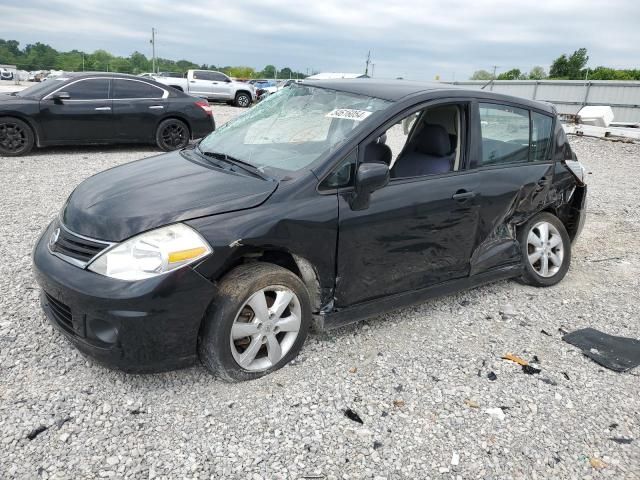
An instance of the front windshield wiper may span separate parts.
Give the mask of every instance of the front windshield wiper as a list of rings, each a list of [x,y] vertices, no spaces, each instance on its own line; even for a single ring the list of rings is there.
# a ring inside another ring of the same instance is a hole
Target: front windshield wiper
[[[238,159],[223,153],[207,151],[202,150],[197,144],[196,151],[201,155],[207,157],[213,158],[220,160],[239,168],[256,176],[264,180],[268,180],[273,181],[274,179],[268,176],[261,171],[253,165],[247,162]]]

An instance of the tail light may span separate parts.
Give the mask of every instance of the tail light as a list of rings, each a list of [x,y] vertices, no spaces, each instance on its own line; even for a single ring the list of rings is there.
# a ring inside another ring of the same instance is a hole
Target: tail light
[[[196,102],[194,104],[203,109],[208,116],[212,116],[212,108],[206,100],[200,100]]]

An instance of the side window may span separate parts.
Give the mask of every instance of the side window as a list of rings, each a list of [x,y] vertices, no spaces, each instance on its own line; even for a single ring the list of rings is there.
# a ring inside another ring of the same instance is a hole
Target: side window
[[[352,186],[355,178],[355,172],[357,160],[357,149],[355,149],[349,154],[343,160],[325,179],[320,186],[320,190],[329,190],[337,188],[342,188]]]
[[[550,158],[549,151],[552,135],[552,118],[546,115],[540,114],[536,112],[531,112],[531,123],[532,129],[531,136],[530,161],[538,161],[547,160]]]
[[[114,80],[114,99],[158,99],[162,98],[164,91],[161,89],[147,83],[138,81],[120,79]]]
[[[193,78],[199,80],[210,80],[212,79],[211,74],[210,72],[206,71],[194,71],[193,74]]]
[[[62,88],[63,91],[67,92],[72,100],[101,100],[109,98],[109,79],[89,79],[85,80],[82,80]]]
[[[390,173],[392,178],[406,178],[447,173],[459,170],[461,166],[463,127],[465,106],[456,104],[449,104],[430,107],[407,116],[391,127],[379,138],[378,143],[385,143],[391,151]]]
[[[215,81],[222,82],[226,82],[227,78],[226,76],[220,73],[216,72],[211,72],[210,75],[211,76],[210,80]]]
[[[492,165],[527,162],[529,157],[529,128],[529,110],[503,105],[479,103],[482,139],[482,165]]]

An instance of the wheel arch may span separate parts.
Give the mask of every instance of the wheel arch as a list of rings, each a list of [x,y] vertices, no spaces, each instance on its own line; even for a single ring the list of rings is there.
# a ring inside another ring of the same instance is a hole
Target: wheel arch
[[[322,290],[319,275],[317,270],[311,261],[299,255],[292,253],[286,249],[271,248],[259,248],[243,249],[236,255],[232,261],[227,263],[226,268],[217,276],[221,279],[237,266],[254,262],[268,263],[280,266],[290,271],[300,278],[306,286],[309,296],[312,312],[315,313],[320,310],[322,301]]]
[[[26,115],[24,115],[19,112],[0,112],[0,117],[4,117],[15,118],[20,120],[26,123],[31,129],[34,135],[34,145],[40,147],[41,145],[41,140],[42,136],[38,124],[33,119]]]
[[[155,126],[155,133],[157,133],[157,130],[160,124],[166,120],[170,120],[173,119],[181,121],[186,124],[189,131],[189,138],[192,139],[193,137],[193,129],[191,124],[189,120],[185,117],[181,115],[174,112],[171,112],[160,118],[159,118]]]

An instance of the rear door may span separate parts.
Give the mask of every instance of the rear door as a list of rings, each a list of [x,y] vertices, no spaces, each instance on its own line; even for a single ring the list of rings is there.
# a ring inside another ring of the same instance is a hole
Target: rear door
[[[141,80],[119,78],[115,78],[112,83],[113,99],[113,111],[116,139],[128,142],[145,142],[154,140],[156,127],[167,110],[168,91],[154,85]]]
[[[521,255],[520,247],[516,239],[516,227],[551,202],[554,167],[551,158],[551,131],[553,120],[550,115],[534,111],[514,104],[485,101],[477,104],[477,136],[480,140],[481,155],[472,167],[477,173],[479,179],[477,191],[481,212],[470,273],[475,274],[520,261]]]
[[[202,97],[211,98],[214,94],[213,84],[214,72],[199,70],[194,70],[192,73],[191,78],[188,79],[189,83],[189,93],[197,95]]]
[[[50,94],[46,95],[40,102],[40,112],[38,120],[43,132],[44,142],[50,144],[67,144],[98,143],[112,140],[114,135],[112,103],[110,96],[110,86],[111,82],[109,78],[87,78],[67,83]],[[70,99],[58,100],[53,97],[60,92],[69,93]]]

